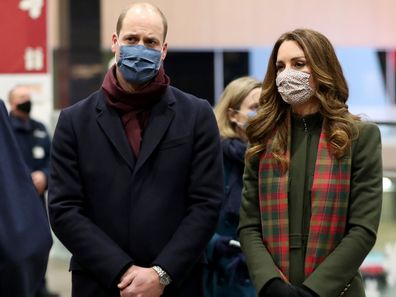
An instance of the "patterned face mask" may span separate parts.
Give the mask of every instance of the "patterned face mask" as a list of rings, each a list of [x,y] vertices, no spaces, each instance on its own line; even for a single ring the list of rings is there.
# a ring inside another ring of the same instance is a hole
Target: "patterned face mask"
[[[310,86],[309,82],[310,74],[300,71],[294,70],[289,68],[282,71],[282,72],[277,75],[276,82],[277,87],[280,94],[283,100],[287,103],[291,105],[301,104],[306,102],[313,96],[314,92],[313,88]]]

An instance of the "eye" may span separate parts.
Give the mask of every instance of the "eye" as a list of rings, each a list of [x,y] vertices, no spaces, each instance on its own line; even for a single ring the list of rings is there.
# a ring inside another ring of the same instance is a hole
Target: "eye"
[[[128,37],[127,36],[126,40],[128,43],[129,44],[134,44],[138,42],[138,39],[136,37],[132,36]]]
[[[259,104],[254,104],[252,105],[248,108],[252,111],[257,111],[257,110],[259,106]]]
[[[307,65],[306,62],[301,60],[302,61],[296,61],[295,64],[295,68],[299,69],[305,67]]]
[[[278,63],[277,62],[276,67],[278,73],[282,71],[284,68],[285,67],[284,64],[280,63]]]
[[[152,47],[155,47],[160,43],[155,39],[147,39],[145,42],[146,46],[154,48]]]

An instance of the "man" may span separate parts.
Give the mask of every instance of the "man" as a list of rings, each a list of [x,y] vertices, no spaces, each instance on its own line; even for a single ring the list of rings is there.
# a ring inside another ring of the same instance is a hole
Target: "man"
[[[223,194],[222,159],[217,125],[211,108],[208,102],[185,93],[169,85],[169,79],[161,65],[167,53],[166,33],[167,21],[159,9],[148,3],[137,3],[132,5],[121,14],[118,20],[116,33],[112,35],[112,48],[117,62],[107,73],[101,89],[92,94],[88,98],[61,112],[53,140],[49,189],[49,208],[52,227],[58,237],[71,252],[72,290],[73,297],[86,296],[156,297],[161,296],[203,296],[203,252],[214,231]]]
[[[18,85],[9,91],[10,116],[11,124],[19,146],[26,164],[31,171],[32,180],[38,194],[44,199],[44,194],[47,187],[47,179],[49,167],[50,151],[50,138],[46,129],[43,124],[31,118],[30,115],[32,104],[29,87],[22,85]]]
[[[24,161],[30,171],[33,184],[42,202],[45,209],[45,192],[47,188],[47,178],[49,169],[50,149],[50,138],[44,125],[30,117],[30,112],[32,105],[29,86],[19,85],[10,90],[8,99],[10,106],[10,117],[11,125]],[[43,278],[42,284],[35,297],[55,297],[60,295],[50,292],[47,288],[45,278]]]
[[[51,235],[46,213],[39,200],[37,193],[34,188],[30,175],[19,150],[12,130],[4,103],[0,99],[0,145],[1,149],[0,160],[0,207],[1,211],[0,220],[0,296],[34,297],[44,278],[49,252],[52,242]]]

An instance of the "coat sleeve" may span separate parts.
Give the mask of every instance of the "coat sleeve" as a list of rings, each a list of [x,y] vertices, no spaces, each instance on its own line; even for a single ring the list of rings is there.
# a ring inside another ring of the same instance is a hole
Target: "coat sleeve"
[[[71,114],[66,111],[62,111],[59,118],[52,143],[52,147],[50,167],[49,190],[48,195],[50,220],[54,233],[60,238],[65,246],[73,255],[72,263],[77,264],[88,270],[105,286],[109,288],[115,285],[119,279],[120,274],[127,266],[133,262],[127,253],[122,249],[89,218],[87,214],[86,204],[87,202],[84,198],[84,191],[79,171],[79,166],[78,147],[72,120]]]
[[[246,163],[243,178],[243,187],[240,214],[240,220],[238,230],[242,249],[246,257],[248,269],[253,283],[258,293],[269,280],[277,277],[281,278],[279,271],[263,242],[262,237],[258,192],[258,158],[251,158],[253,159]]]
[[[47,179],[47,184],[48,186],[49,167],[50,160],[50,156],[51,140],[48,131],[44,125],[40,123],[40,129],[45,132],[45,136],[43,140],[43,145],[45,152],[45,157],[42,163],[42,167],[39,169],[46,175]]]
[[[52,242],[51,235],[46,213],[34,187],[27,167],[24,162],[11,129],[9,118],[4,105],[0,99],[0,146],[1,150],[0,159],[0,207],[1,211],[0,220],[0,296],[11,296],[31,297],[40,285],[45,274],[49,252]]]
[[[373,246],[376,240],[376,235],[379,223],[382,203],[382,169],[381,146],[380,131],[376,125],[368,123],[361,123],[360,133],[357,142],[353,147],[352,154],[351,183],[346,235],[335,249],[316,269],[305,281],[304,285],[310,288],[322,297],[331,297],[338,296],[342,291],[347,290],[352,279],[355,277],[362,262]]]
[[[198,111],[197,116],[193,127],[194,139],[188,190],[188,208],[184,217],[169,242],[162,250],[153,263],[159,265],[168,272],[176,284],[180,283],[197,262],[203,255],[207,244],[214,233],[218,219],[220,207],[224,196],[222,154],[219,134],[217,124],[212,109],[206,100],[198,100]]]

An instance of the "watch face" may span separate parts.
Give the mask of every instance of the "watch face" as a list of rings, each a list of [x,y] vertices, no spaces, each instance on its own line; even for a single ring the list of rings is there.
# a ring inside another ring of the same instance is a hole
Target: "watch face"
[[[160,283],[164,285],[167,285],[171,283],[169,282],[171,282],[169,277],[165,272],[164,275],[160,276]]]
[[[159,281],[162,285],[166,285],[170,284],[171,280],[171,279],[167,273],[160,267],[158,266],[154,266],[153,268],[157,273],[159,276]]]

